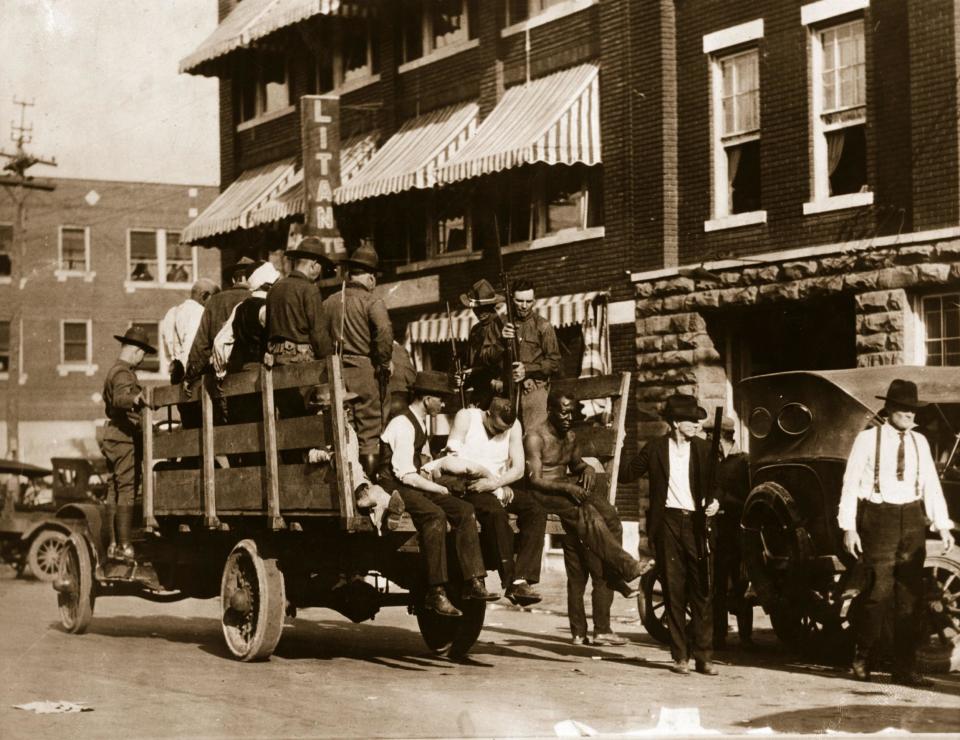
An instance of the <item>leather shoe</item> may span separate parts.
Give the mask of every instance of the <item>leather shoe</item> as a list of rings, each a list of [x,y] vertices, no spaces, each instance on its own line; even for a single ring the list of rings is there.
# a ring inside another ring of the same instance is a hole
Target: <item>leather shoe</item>
[[[629,640],[613,632],[608,632],[606,633],[595,633],[593,637],[593,644],[598,645],[621,646],[628,644]]]
[[[708,676],[717,676],[719,671],[711,661],[696,661],[695,668],[698,673]]]
[[[512,603],[521,606],[527,606],[535,604],[541,601],[542,597],[525,581],[511,584],[506,588],[504,596]]]
[[[867,665],[866,658],[858,656],[853,659],[851,666],[851,673],[853,677],[858,680],[868,682],[871,680],[870,671]]]
[[[463,613],[451,603],[442,586],[437,586],[430,589],[427,594],[424,605],[426,609],[435,613],[441,616],[450,617],[461,617]]]
[[[687,661],[676,661],[670,665],[669,670],[674,673],[682,675],[689,675],[689,667]]]
[[[892,674],[892,681],[897,684],[910,687],[919,688],[930,688],[934,686],[934,681],[915,670],[902,673],[899,672]]]
[[[586,636],[580,635],[574,635],[571,639],[571,643],[574,645],[586,645],[590,644],[589,640]]]
[[[462,594],[463,599],[490,601],[495,601],[500,598],[500,594],[488,592],[482,579],[477,576],[464,583]]]
[[[621,580],[610,584],[611,588],[619,593],[626,598],[635,598],[641,591],[639,585],[635,586],[631,586],[628,582]]]

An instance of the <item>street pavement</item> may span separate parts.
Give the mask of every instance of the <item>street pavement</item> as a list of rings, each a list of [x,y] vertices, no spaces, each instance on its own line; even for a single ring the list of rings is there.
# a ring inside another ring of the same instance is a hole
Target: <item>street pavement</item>
[[[459,664],[432,656],[422,643],[414,618],[399,608],[384,609],[373,622],[356,625],[325,609],[306,610],[288,624],[276,654],[266,663],[242,664],[228,658],[221,636],[217,600],[156,604],[132,598],[98,599],[91,630],[83,636],[66,635],[59,626],[55,595],[50,586],[16,578],[4,565],[0,573],[0,738],[219,737],[550,737],[559,729],[619,733],[674,727],[688,733],[698,726],[736,735],[767,728],[776,733],[875,732],[888,728],[912,732],[960,733],[960,675],[938,676],[933,690],[906,689],[886,682],[856,683],[834,668],[801,663],[784,652],[757,610],[756,648],[741,650],[732,632],[731,649],[719,655],[720,677],[678,676],[668,672],[669,653],[647,636],[637,620],[636,603],[616,597],[615,628],[632,642],[621,648],[570,645],[565,613],[562,574],[547,574],[542,607],[528,612],[498,604],[489,610],[483,632],[468,661]],[[93,712],[39,716],[12,705],[43,700],[85,702]]]

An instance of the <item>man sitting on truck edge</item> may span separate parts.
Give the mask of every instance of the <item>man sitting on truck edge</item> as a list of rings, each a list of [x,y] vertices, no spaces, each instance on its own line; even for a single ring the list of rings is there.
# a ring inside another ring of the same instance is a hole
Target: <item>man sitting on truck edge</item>
[[[417,530],[426,567],[428,589],[424,606],[440,615],[454,617],[463,614],[450,601],[446,592],[448,580],[446,546],[446,529],[448,520],[452,528],[459,563],[464,582],[462,593],[463,599],[496,600],[500,595],[488,593],[483,582],[486,574],[477,531],[477,521],[473,506],[451,494],[445,486],[428,479],[421,474],[421,468],[431,459],[426,428],[427,416],[440,413],[445,399],[454,393],[449,376],[438,372],[419,372],[411,388],[412,400],[406,411],[391,420],[380,437],[383,444],[378,481],[383,488],[399,492]]]

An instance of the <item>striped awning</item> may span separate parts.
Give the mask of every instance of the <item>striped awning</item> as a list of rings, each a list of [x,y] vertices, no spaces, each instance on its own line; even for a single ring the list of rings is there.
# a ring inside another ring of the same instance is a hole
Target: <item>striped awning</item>
[[[438,184],[448,184],[532,163],[596,165],[601,162],[598,67],[590,63],[555,73],[507,90],[502,99],[478,129],[475,136],[448,162],[438,170],[436,177]]]
[[[340,186],[335,193],[335,203],[345,203],[397,193],[416,188],[430,188],[436,184],[435,173],[463,148],[476,129],[478,114],[478,104],[471,102],[440,109],[407,121],[376,153],[358,176]]]
[[[295,158],[287,158],[245,171],[184,230],[182,237],[183,243],[195,243],[207,238],[239,229],[251,227],[250,214],[267,203],[271,197],[276,197],[288,190],[296,176]]]
[[[426,314],[408,324],[405,345],[449,342],[451,334],[455,341],[468,341],[470,329],[478,322],[471,308],[453,312],[449,319],[446,313]],[[607,295],[606,292],[596,291],[543,298],[536,300],[534,308],[556,328],[582,324],[595,298],[600,295]]]
[[[181,60],[179,67],[180,73],[197,72],[197,68],[280,29],[316,15],[361,15],[367,13],[364,5],[347,0],[241,0],[234,9],[200,45],[194,52]]]

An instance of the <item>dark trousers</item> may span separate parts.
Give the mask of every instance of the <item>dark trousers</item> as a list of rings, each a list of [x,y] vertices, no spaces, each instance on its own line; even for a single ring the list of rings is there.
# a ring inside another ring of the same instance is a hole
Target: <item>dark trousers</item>
[[[142,457],[142,445],[131,440],[126,440],[108,437],[102,440],[101,449],[105,457],[108,469],[112,477],[107,493],[106,503],[133,506],[140,485]]]
[[[467,493],[463,498],[474,507],[481,529],[481,537],[486,551],[496,555],[497,567],[504,589],[520,578],[532,584],[539,583],[543,546],[546,527],[546,513],[533,495],[523,489],[513,489],[513,499],[505,508],[492,493]],[[510,525],[509,516],[516,513],[519,533],[516,551],[514,547],[514,533]]]
[[[868,657],[882,637],[884,624],[892,614],[894,635],[894,672],[914,671],[918,644],[921,634],[923,567],[925,556],[925,518],[921,501],[903,505],[862,502],[859,530],[863,551],[862,559],[869,587],[860,594],[855,624],[857,650]]]
[[[692,614],[691,640],[693,656],[697,661],[709,661],[712,655],[712,609],[706,569],[709,565],[709,560],[700,560],[699,536],[694,513],[681,510],[667,508],[664,513],[657,544],[657,558],[661,571],[661,584],[664,589],[664,598],[670,635],[671,653],[674,661],[688,661],[688,645],[686,625],[686,610],[689,603]]]
[[[450,495],[422,491],[405,486],[398,486],[398,490],[418,532],[421,554],[426,566],[428,586],[437,586],[448,582],[446,539],[447,535],[447,521],[451,526],[454,543],[463,579],[486,576],[477,530],[477,520],[473,507],[465,501]]]
[[[379,437],[382,431],[383,422],[379,389],[373,366],[369,359],[352,356],[344,356],[343,381],[347,390],[358,394],[360,398],[354,404],[355,421],[361,455],[376,454],[379,450]]]
[[[738,634],[742,640],[749,640],[752,632],[752,607],[746,604],[743,599],[748,584],[741,574],[740,517],[739,512],[735,514],[723,513],[716,518],[717,539],[714,560],[715,572],[714,576],[713,615],[714,648],[725,643],[728,624],[728,610],[732,607],[737,615]]]

